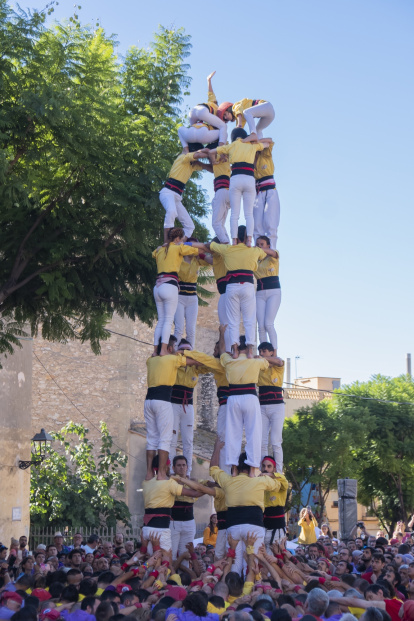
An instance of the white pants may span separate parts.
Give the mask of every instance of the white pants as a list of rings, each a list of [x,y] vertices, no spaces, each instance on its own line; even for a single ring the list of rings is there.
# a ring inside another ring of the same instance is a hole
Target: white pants
[[[240,525],[232,526],[227,529],[227,534],[230,534],[234,539],[238,539],[239,541],[236,548],[236,555],[232,567],[232,571],[234,571],[241,575],[243,564],[243,557],[245,550],[245,544],[243,539],[246,538],[247,534],[251,533],[257,536],[257,540],[254,544],[254,551],[256,554],[262,544],[263,544],[265,531],[264,527],[248,524],[242,524]]]
[[[217,419],[217,434],[221,441],[225,442],[226,436],[226,419],[227,405],[220,405],[218,410]],[[225,446],[220,450],[219,461],[219,467],[227,473],[231,475],[231,467],[226,464],[226,450]]]
[[[178,129],[178,135],[181,143],[183,147],[188,147],[188,143],[196,143],[209,144],[218,140],[219,138],[219,130],[210,130],[206,127],[202,127],[198,128],[194,127],[183,127],[183,126]]]
[[[228,326],[228,322],[226,306],[226,293],[220,294],[218,302],[218,313],[219,323],[222,325],[226,325]],[[224,334],[225,344],[226,351],[231,352],[231,343],[229,327],[227,328]]]
[[[222,530],[219,530],[217,536],[215,548],[215,557],[218,561],[224,558],[226,554],[227,542],[227,533],[226,529]]]
[[[270,244],[272,249],[276,249],[277,239],[277,233],[280,220],[280,204],[278,192],[276,188],[263,191],[259,191],[255,199],[253,215],[254,215],[254,238],[256,243],[257,237],[265,235],[270,238]]]
[[[161,535],[160,542],[160,547],[168,552],[172,547],[171,532],[169,528],[156,528],[148,526],[144,526],[142,529],[142,537],[148,541],[148,554],[152,557],[153,550],[151,542],[149,540],[150,534],[157,535]]]
[[[173,410],[171,402],[153,399],[146,399],[144,403],[144,418],[146,423],[147,433],[147,437],[146,450],[150,451],[163,450],[169,452],[173,434]]]
[[[178,432],[181,431],[181,436],[183,447],[183,454],[186,458],[188,463],[188,469],[187,476],[190,476],[192,468],[193,446],[194,420],[194,408],[192,404],[187,404],[184,412],[184,406],[179,404],[173,403],[172,406],[174,418],[173,419],[173,430],[171,444],[169,452],[171,461],[176,454],[177,443],[178,439]]]
[[[273,530],[270,530],[266,529],[265,532],[265,536],[264,541],[267,553],[272,553],[272,551],[270,547],[273,533]],[[285,537],[286,531],[285,529],[276,529],[275,532],[272,543],[278,543]]]
[[[178,287],[174,285],[166,283],[164,283],[159,286],[155,286],[153,290],[155,302],[157,308],[158,320],[154,335],[154,345],[158,345],[159,339],[161,336],[161,342],[165,344],[169,344],[169,339],[171,334],[172,326],[178,303]]]
[[[272,103],[266,102],[244,110],[243,114],[249,128],[249,133],[256,133],[259,139],[263,137],[263,132],[262,130],[269,126],[275,117],[275,113]],[[256,127],[254,118],[258,118],[260,119]]]
[[[164,223],[164,228],[173,228],[175,225],[175,219],[178,218],[183,228],[186,237],[191,237],[194,230],[194,224],[186,209],[182,203],[182,196],[173,191],[168,188],[163,188],[159,194],[160,201],[166,212]]]
[[[196,531],[195,519],[187,521],[171,521],[170,526],[172,546],[172,557],[175,561],[182,553],[186,552],[186,544],[194,542]]]
[[[246,443],[245,448],[247,456],[246,463],[250,466],[258,468],[260,466],[262,431],[262,420],[260,412],[260,405],[257,396],[251,394],[229,396],[227,401],[225,449],[226,449],[226,464],[230,466],[238,464],[239,457],[241,450],[243,432],[243,428],[245,429]]]
[[[225,298],[226,296],[226,309],[228,325],[226,332],[229,332],[230,344],[239,344],[240,332],[240,321],[242,317],[246,339],[246,344],[254,345],[256,340],[256,305],[255,288],[253,283],[239,283],[227,284]]]
[[[243,198],[243,208],[246,225],[246,235],[252,237],[254,232],[254,221],[253,212],[256,195],[255,180],[253,176],[241,174],[231,176],[229,194],[231,211],[230,220],[231,239],[237,238],[238,226],[242,196]]]
[[[178,302],[174,318],[175,328],[174,335],[177,339],[177,346],[183,336],[184,332],[184,324],[185,326],[186,338],[191,344],[193,349],[195,346],[195,341],[196,327],[198,312],[198,299],[197,295],[178,295]]]
[[[276,404],[260,405],[262,420],[262,458],[268,454],[269,438],[269,430],[270,432],[270,440],[273,452],[273,456],[276,462],[276,472],[283,473],[283,467],[282,435],[285,416],[285,403]]]
[[[219,130],[219,142],[225,144],[227,141],[227,128],[226,123],[217,116],[209,112],[208,108],[202,105],[198,105],[190,110],[189,115],[190,125],[195,125],[199,120],[215,127]]]
[[[276,331],[274,322],[281,303],[281,289],[279,288],[256,291],[256,313],[258,326],[259,338],[260,343],[268,341],[273,345],[274,349],[277,349],[278,344]]]
[[[212,226],[215,233],[219,239],[220,243],[229,243],[230,241],[225,226],[227,216],[230,205],[230,191],[226,188],[220,188],[215,193],[212,202]]]

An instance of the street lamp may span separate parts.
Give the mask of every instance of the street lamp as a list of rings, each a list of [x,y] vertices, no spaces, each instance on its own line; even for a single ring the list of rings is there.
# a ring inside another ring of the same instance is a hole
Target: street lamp
[[[42,428],[40,433],[38,433],[31,439],[32,445],[32,454],[34,459],[31,461],[19,461],[19,469],[26,469],[33,465],[37,466],[41,464],[45,458],[46,452],[47,447],[50,447],[52,441],[54,440],[52,436],[45,432],[46,431]]]

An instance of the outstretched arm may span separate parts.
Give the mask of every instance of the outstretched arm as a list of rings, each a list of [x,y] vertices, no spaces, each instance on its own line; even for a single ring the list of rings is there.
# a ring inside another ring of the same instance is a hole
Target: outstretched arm
[[[209,93],[213,93],[214,92],[212,86],[212,79],[214,76],[216,72],[217,71],[213,71],[212,73],[207,76],[208,87],[208,91]]]
[[[199,492],[203,495],[204,494],[209,495],[215,497],[215,488],[208,487],[190,479],[185,478],[177,476],[178,475],[173,475],[171,478],[175,479],[179,484],[185,485],[189,488],[195,491]]]
[[[260,248],[269,256],[271,256],[275,258],[279,258],[279,254],[277,250],[274,250],[270,248]]]
[[[217,466],[219,466],[219,462],[220,452],[224,445],[224,443],[220,439],[217,435],[213,451],[210,462],[210,467]]]
[[[268,357],[270,358],[266,358],[270,366],[275,366],[280,367],[284,366],[284,362],[281,358],[277,357]]]

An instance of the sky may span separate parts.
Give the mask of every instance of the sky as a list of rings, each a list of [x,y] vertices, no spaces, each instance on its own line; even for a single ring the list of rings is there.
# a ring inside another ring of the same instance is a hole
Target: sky
[[[292,359],[292,372],[295,376],[295,358],[299,377],[321,376],[340,377],[343,383],[368,380],[373,373],[395,376],[405,373],[405,353],[414,351],[413,309],[414,305],[413,254],[414,73],[412,67],[414,55],[414,3],[410,0],[274,0],[257,4],[243,0],[234,4],[215,1],[203,4],[186,1],[143,0],[78,0],[83,8],[77,12],[82,23],[95,23],[97,19],[108,34],[116,33],[121,55],[132,45],[148,47],[158,26],[182,28],[192,37],[192,52],[190,57],[191,95],[185,102],[190,106],[206,99],[206,76],[216,69],[213,85],[219,101],[236,101],[244,97],[269,100],[275,108],[276,118],[265,133],[274,139],[275,176],[281,204],[281,218],[278,243],[282,302],[276,321],[279,356]],[[69,18],[75,10],[73,0],[60,0],[51,19]],[[27,0],[21,7],[43,8],[45,3]],[[212,198],[212,180],[207,176],[202,183]]]

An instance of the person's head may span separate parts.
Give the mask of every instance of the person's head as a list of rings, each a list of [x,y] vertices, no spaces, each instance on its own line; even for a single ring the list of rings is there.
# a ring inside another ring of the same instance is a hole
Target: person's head
[[[272,598],[269,596],[264,594],[259,596],[253,606],[253,610],[258,610],[264,617],[268,613],[272,613],[275,607]]]
[[[101,602],[108,601],[113,602],[117,604],[121,604],[121,599],[120,594],[113,590],[106,590],[106,588],[100,597],[101,601]]]
[[[226,601],[228,597],[229,593],[229,589],[226,583],[221,581],[216,583],[213,589],[213,593],[216,595],[221,597]]]
[[[128,607],[140,602],[140,600],[138,596],[134,591],[130,590],[125,592],[121,594],[120,601],[121,599],[121,604],[125,606],[126,607]]]
[[[0,560],[5,560],[8,554],[8,548],[2,544],[0,544]]]
[[[319,558],[320,554],[319,547],[315,544],[310,544],[308,548],[308,555],[311,560],[315,560]]]
[[[225,578],[225,582],[228,588],[229,595],[239,597],[242,593],[243,587],[243,583],[241,578],[239,574],[235,572],[229,572]]]
[[[242,352],[246,350],[247,348],[246,339],[245,335],[240,335],[239,342],[239,351]]]
[[[349,563],[351,559],[351,553],[349,549],[347,548],[343,548],[338,552],[340,560]]]
[[[1,594],[1,600],[0,598],[1,605],[16,613],[20,609],[23,602],[23,598],[15,592],[3,591]]]
[[[105,571],[99,575],[98,582],[98,584],[100,588],[104,588],[108,585],[115,579],[115,575],[110,571]]]
[[[317,567],[318,571],[322,571],[326,573],[327,573],[329,569],[329,565],[328,561],[324,558],[319,558],[317,561]]]
[[[41,601],[38,596],[30,595],[26,597],[25,602],[25,608],[29,606],[33,607],[37,611],[39,610],[40,602]],[[49,593],[48,596],[49,598]]]
[[[276,463],[272,456],[266,456],[262,459],[261,466],[261,472],[264,473],[274,473],[276,470]]]
[[[19,545],[20,549],[24,549],[27,545],[27,537],[25,536],[21,536],[19,539]]]
[[[389,593],[384,585],[372,584],[366,589],[365,594],[365,599],[368,601],[382,601],[388,596],[389,598]]]
[[[124,546],[127,553],[128,554],[132,554],[135,550],[135,548],[134,541],[130,540],[125,542]]]
[[[269,237],[265,236],[259,236],[256,241],[256,246],[263,249],[269,249],[270,247],[270,241]]]
[[[26,558],[22,560],[21,565],[21,567],[22,571],[26,573],[31,574],[32,571],[34,566],[34,558],[31,556],[27,556]]]
[[[96,570],[99,571],[104,572],[108,571],[109,567],[109,563],[107,558],[106,557],[102,557],[98,559],[96,559]]]
[[[36,565],[44,564],[46,558],[45,553],[44,551],[34,552],[34,557]]]
[[[168,241],[174,243],[180,243],[184,237],[184,231],[182,228],[178,227],[174,227],[168,231]]]
[[[32,605],[27,605],[26,600],[25,602],[24,608],[22,608],[13,614],[11,618],[12,621],[37,621],[38,617],[37,609]]]
[[[91,548],[95,549],[98,545],[99,540],[99,536],[96,534],[92,534],[88,537],[87,544],[90,548]]]
[[[72,568],[66,573],[67,581],[68,585],[73,585],[77,587],[78,587],[81,582],[83,578],[83,574],[80,570],[76,568]]]
[[[355,540],[349,540],[347,544],[347,546],[348,550],[352,553],[356,548],[356,545]]]
[[[374,550],[372,548],[368,547],[362,550],[362,552],[361,561],[367,566],[371,564],[371,562]]]
[[[52,582],[49,587],[49,592],[53,599],[59,599],[64,589],[64,584],[60,582]]]
[[[367,541],[368,548],[369,547],[375,547],[376,541],[376,537],[372,535],[369,535]]]
[[[363,540],[359,537],[358,536],[355,540],[356,548],[360,550],[362,549],[364,544],[363,545]]]
[[[362,595],[364,595],[369,585],[368,581],[362,578],[357,578],[354,583],[354,588]]]
[[[401,577],[399,572],[391,565],[388,565],[385,569],[385,579],[393,585],[395,585],[401,581]]]
[[[70,566],[73,568],[79,568],[82,562],[82,555],[80,551],[76,549],[74,549],[69,553],[68,558],[70,561]]]
[[[204,593],[200,592],[194,592],[187,595],[183,602],[183,609],[186,611],[190,611],[197,616],[201,617],[205,617],[207,613],[207,606],[208,600]]]
[[[344,574],[348,574],[352,572],[352,565],[346,561],[340,560],[336,566],[335,575],[339,577],[343,576]]]
[[[329,604],[329,598],[326,592],[319,588],[314,588],[309,592],[305,605],[305,610],[308,614],[313,615],[318,617],[322,616],[325,612]]]
[[[243,243],[246,241],[246,226],[244,225],[239,225],[238,228],[237,236],[238,242]]]
[[[81,546],[83,539],[83,537],[81,533],[75,533],[75,534],[73,537],[73,544],[74,548],[78,548]]]
[[[46,552],[46,556],[47,560],[50,556],[54,556],[57,557],[58,551],[55,545],[53,544],[51,544],[47,546]]]
[[[261,342],[258,347],[259,355],[264,358],[269,358],[275,356],[275,351],[272,344],[269,342]]]
[[[201,543],[197,544],[197,545],[195,549],[200,555],[204,555],[206,552],[206,546],[203,544]]]
[[[379,575],[383,570],[385,565],[385,557],[381,554],[375,553],[372,558],[371,564],[373,569],[374,573]]]
[[[188,469],[188,465],[187,458],[183,455],[176,455],[173,459],[173,469],[174,473],[182,477],[186,477],[187,475]]]
[[[72,584],[71,584],[63,588],[60,597],[60,602],[63,603],[73,603],[78,601],[79,597],[79,593],[77,587]]]
[[[204,145],[201,143],[193,142],[195,143],[189,143],[188,146],[189,152],[192,153],[200,150],[204,148]]]
[[[364,613],[360,616],[359,621],[383,621],[383,617],[382,612],[380,609],[373,607],[369,607],[365,609]]]
[[[62,547],[64,539],[62,533],[59,531],[57,531],[54,536],[54,542],[57,548],[59,549]]]
[[[108,541],[104,541],[106,542],[103,542],[103,552],[106,558],[111,558],[113,554],[113,546],[112,542]]]
[[[84,578],[79,584],[79,594],[84,596],[85,597],[94,596],[96,593],[98,587],[96,581],[90,578]]]
[[[217,114],[225,123],[229,122],[233,122],[236,120],[232,109],[233,103],[229,102],[222,102],[218,107]]]
[[[246,463],[247,457],[247,456],[246,452],[242,452],[239,457],[237,468],[238,474],[245,473],[250,473],[250,466]]]
[[[86,596],[81,602],[81,610],[85,611],[89,614],[94,615],[98,606],[100,602],[98,598],[93,595],[89,596]]]
[[[118,606],[115,602],[107,601],[101,601],[97,607],[95,611],[95,615],[96,621],[108,621],[113,615],[118,614],[119,610]]]
[[[124,534],[117,532],[114,538],[114,545],[118,547],[119,546],[123,545],[124,541]]]

